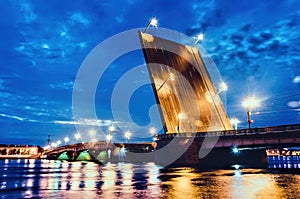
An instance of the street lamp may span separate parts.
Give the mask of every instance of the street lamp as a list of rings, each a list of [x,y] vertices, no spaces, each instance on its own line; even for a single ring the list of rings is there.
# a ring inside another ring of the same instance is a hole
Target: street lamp
[[[69,142],[70,138],[69,140],[69,137],[65,137],[64,140],[65,143]]]
[[[222,92],[226,92],[228,90],[228,86],[225,82],[221,82],[219,85],[219,89],[218,94]]]
[[[248,126],[249,130],[251,127],[252,122],[253,124],[253,120],[251,118],[251,109],[254,108],[259,107],[260,105],[260,101],[254,97],[250,98],[248,97],[250,96],[246,96],[246,98],[244,102],[243,101],[243,105],[246,109],[247,107],[247,114]]]
[[[131,133],[132,132],[127,131],[126,133],[125,131],[125,136],[127,140],[128,144],[130,139]]]
[[[151,127],[149,130],[149,134],[151,135],[155,135],[157,130],[156,129],[155,127]]]
[[[204,35],[205,34],[202,33],[198,34],[195,38],[194,36],[195,41],[194,45],[196,45],[199,41],[203,41],[204,39]]]
[[[175,78],[174,74],[172,73],[170,73],[166,79],[157,90],[157,92],[162,88],[169,79],[174,80]]]
[[[115,130],[115,128],[112,124],[109,128],[109,134],[110,132],[109,136],[109,140],[108,138],[110,144],[112,141],[112,134]]]
[[[150,26],[156,27],[157,29],[158,25],[158,20],[154,15],[150,20],[148,24],[143,32],[144,34]]]
[[[234,118],[230,120],[230,122],[234,127],[235,131],[236,129],[237,131],[238,125],[240,122],[235,116]]]
[[[56,146],[57,148],[57,143],[53,142],[51,143],[51,147],[55,148]]]
[[[58,146],[59,145],[62,143],[61,140],[59,140],[56,142]]]
[[[78,141],[81,137],[79,133],[75,134],[76,143],[77,141],[78,143]]]
[[[183,113],[179,113],[177,117],[178,119],[178,127],[177,125],[178,129],[177,130],[179,134],[180,131],[180,119],[184,119],[185,118],[185,114]]]

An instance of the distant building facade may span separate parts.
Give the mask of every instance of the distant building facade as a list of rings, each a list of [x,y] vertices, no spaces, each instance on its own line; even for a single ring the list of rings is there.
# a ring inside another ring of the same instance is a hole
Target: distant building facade
[[[1,146],[0,144],[0,157],[1,159],[18,158],[38,158],[41,154],[43,150],[42,148],[38,146],[26,145],[6,145],[2,144]]]

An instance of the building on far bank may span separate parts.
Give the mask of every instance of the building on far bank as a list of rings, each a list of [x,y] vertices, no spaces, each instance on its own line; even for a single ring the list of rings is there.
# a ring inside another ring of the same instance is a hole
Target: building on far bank
[[[35,158],[39,158],[43,150],[40,146],[28,145],[16,145],[12,144],[8,145],[4,144],[0,144],[0,159],[11,159],[9,158],[16,159],[14,158],[19,159]]]

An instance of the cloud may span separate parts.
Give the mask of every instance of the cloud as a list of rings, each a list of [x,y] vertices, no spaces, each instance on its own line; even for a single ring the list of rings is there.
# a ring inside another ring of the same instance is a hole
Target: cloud
[[[77,25],[77,24],[87,27],[89,26],[91,22],[90,21],[87,17],[84,16],[87,14],[83,15],[83,14],[79,12],[77,12],[73,13],[70,17],[70,21],[72,25]]]
[[[12,119],[17,119],[15,120],[23,121],[24,119],[24,118],[17,116],[5,114],[4,113],[0,113],[0,116]]]
[[[49,84],[50,89],[51,88],[66,89],[66,90],[73,89],[74,83],[73,81],[68,81],[70,82],[66,82],[55,84]]]
[[[297,76],[293,78],[293,83],[300,83],[300,76]],[[0,84],[1,85],[1,84]],[[0,86],[1,87],[1,86]]]
[[[53,122],[57,124],[68,125],[73,125],[90,126],[108,126],[118,123],[110,120],[104,120],[88,119],[83,119],[81,120],[76,121],[72,120],[70,121],[60,120],[56,120]]]

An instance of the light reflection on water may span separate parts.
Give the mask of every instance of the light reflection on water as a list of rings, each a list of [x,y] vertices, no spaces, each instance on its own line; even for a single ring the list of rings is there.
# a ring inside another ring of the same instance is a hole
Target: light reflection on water
[[[29,198],[33,197],[48,198],[90,198],[176,198],[180,199],[185,198],[270,198],[297,198],[300,194],[300,179],[299,170],[295,171],[299,174],[293,174],[287,172],[283,173],[277,170],[243,169],[200,171],[188,167],[164,169],[152,163],[135,164],[123,163],[99,165],[92,162],[67,162],[43,160],[0,160],[0,198]]]

